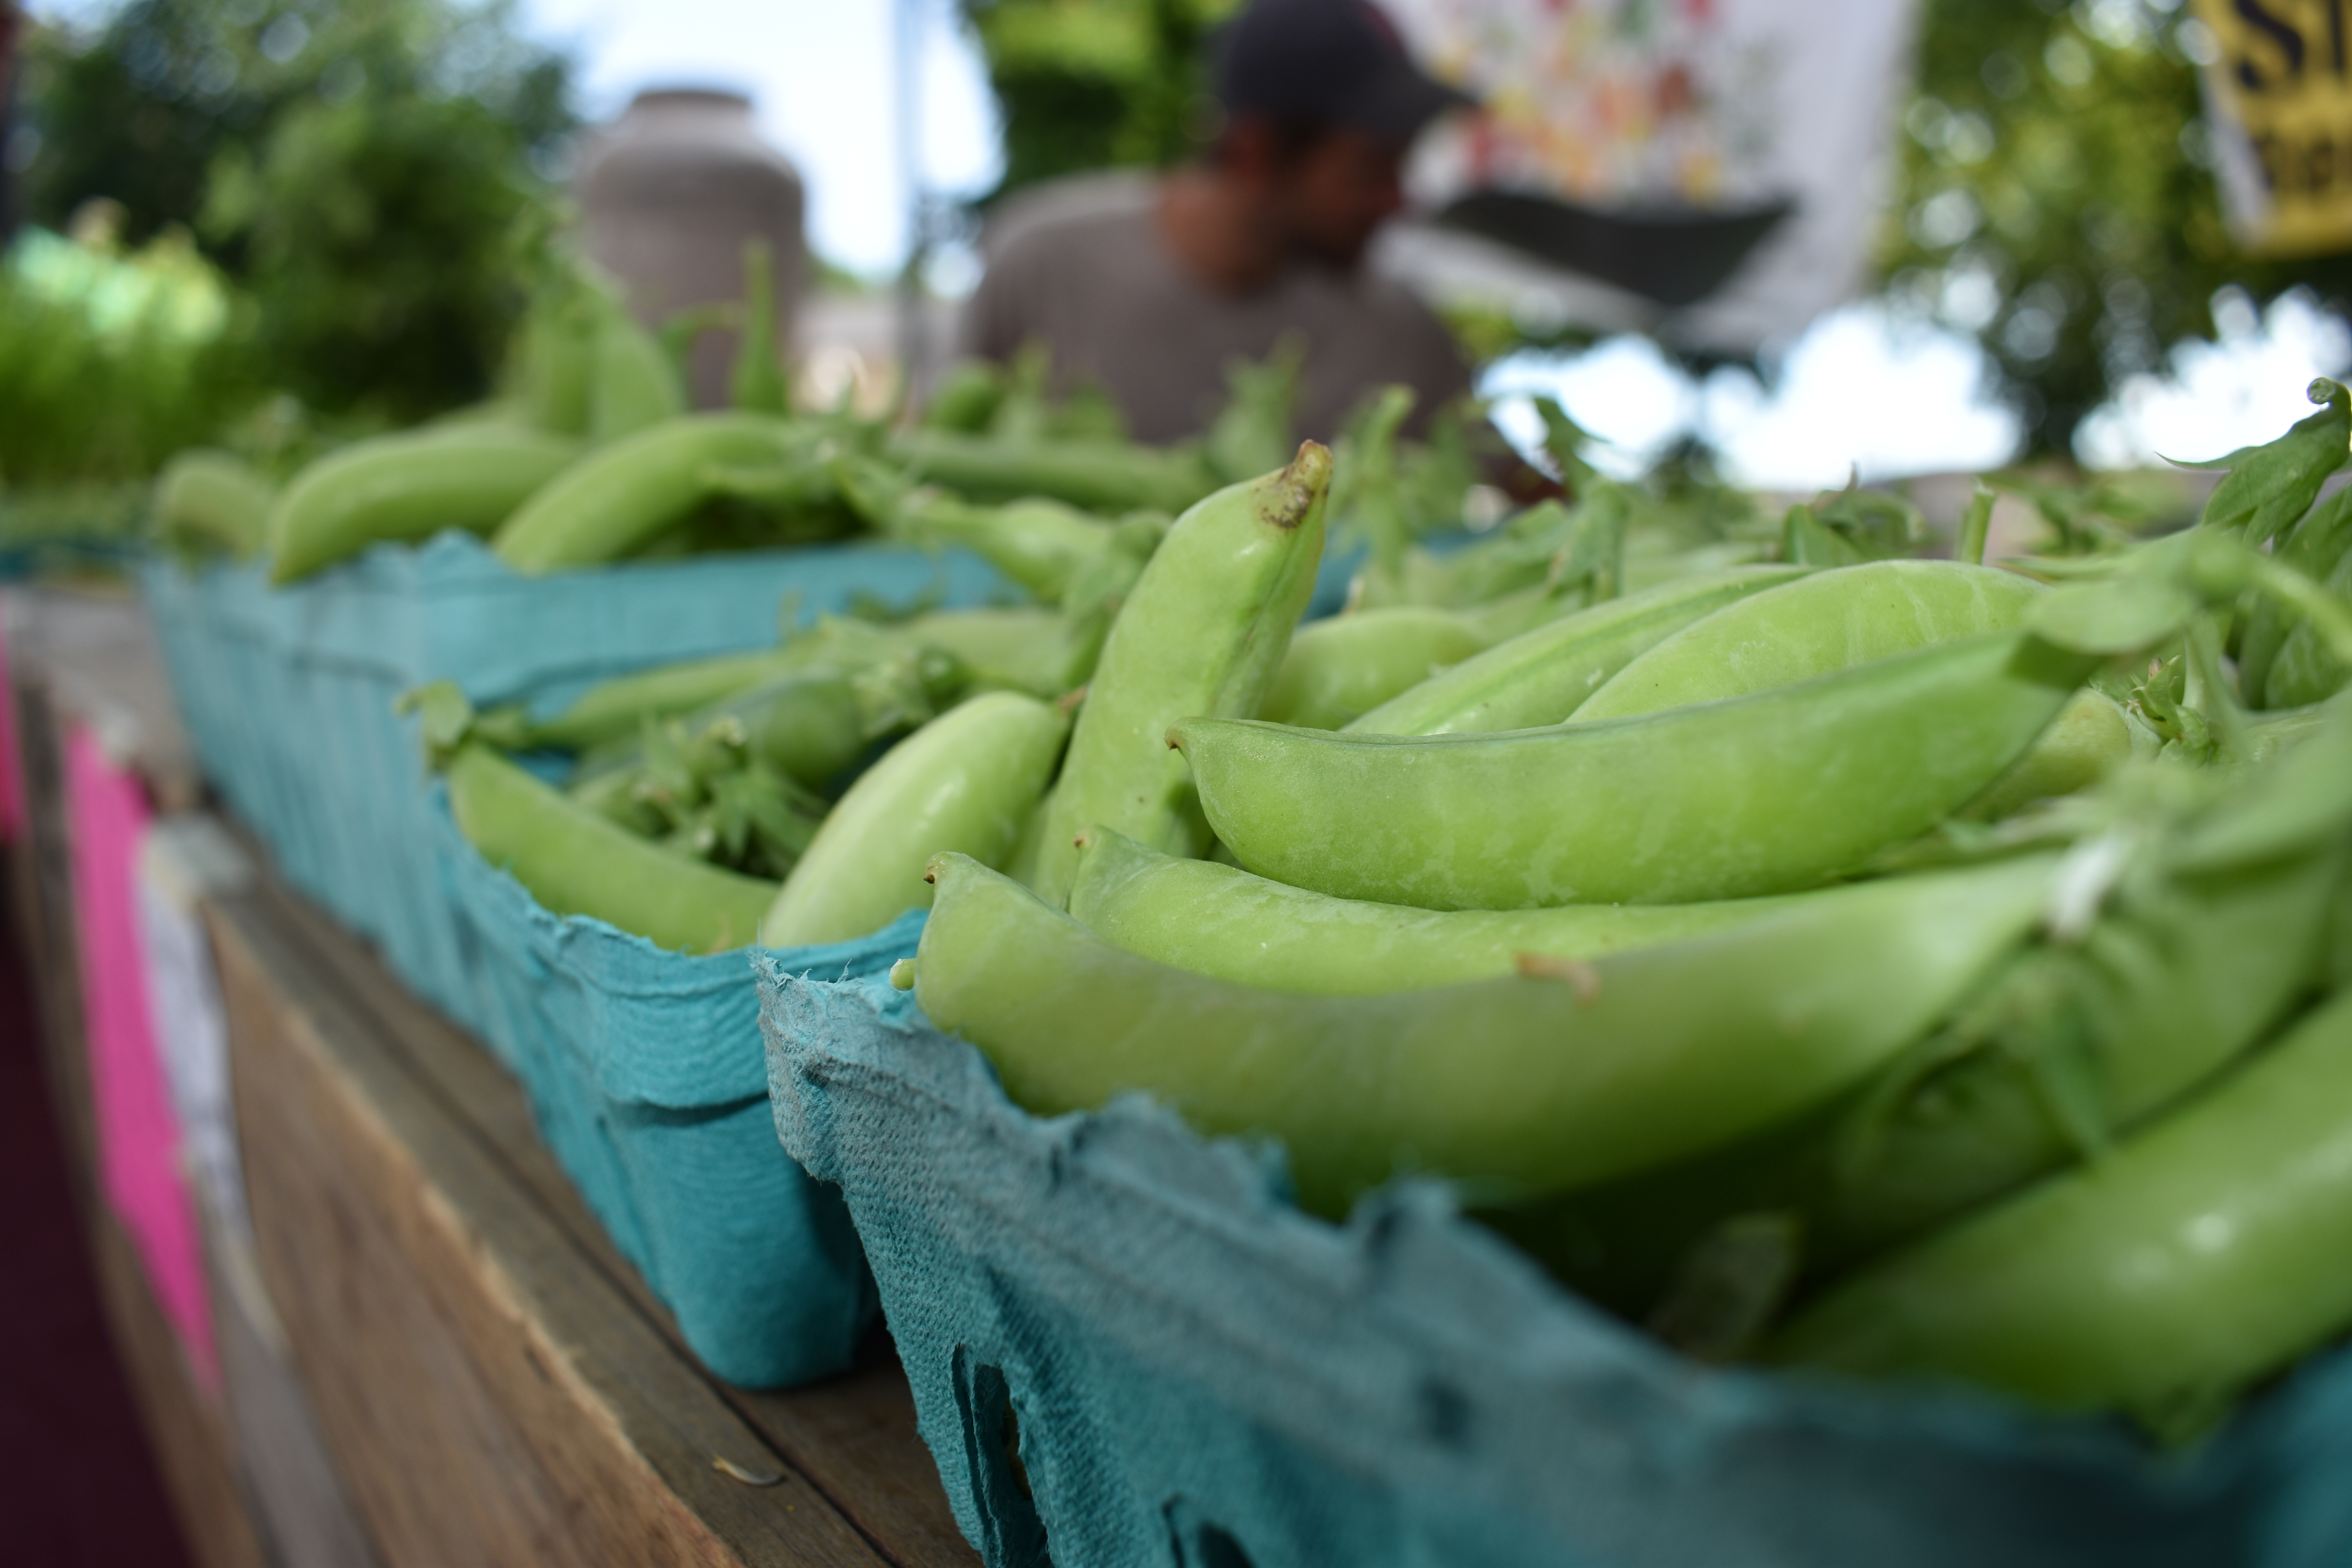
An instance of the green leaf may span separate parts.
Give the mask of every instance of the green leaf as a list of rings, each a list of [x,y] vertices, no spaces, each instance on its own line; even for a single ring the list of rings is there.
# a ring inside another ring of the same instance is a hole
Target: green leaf
[[[2312,505],[2326,478],[2352,458],[2352,392],[2335,381],[2321,377],[2310,384],[2306,396],[2324,406],[2271,443],[2242,449],[2212,462],[2179,465],[2205,468],[2227,468],[2230,471],[2209,500],[2200,519],[2201,526],[2235,533],[2259,546],[2295,522]]]

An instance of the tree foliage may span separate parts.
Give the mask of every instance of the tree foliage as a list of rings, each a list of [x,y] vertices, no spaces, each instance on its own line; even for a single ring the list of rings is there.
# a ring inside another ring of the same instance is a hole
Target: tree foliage
[[[1206,46],[1216,24],[1236,7],[1236,0],[962,0],[962,11],[979,38],[1001,111],[1005,172],[997,194],[1068,174],[1115,166],[1165,166],[1193,151],[1213,112],[1205,76]]]
[[[2343,257],[2267,262],[2244,256],[2224,227],[2213,172],[2213,132],[2204,118],[2195,62],[2210,55],[2212,38],[2177,0],[1927,0],[1923,11],[1916,87],[1904,114],[1898,198],[1889,208],[1879,250],[1892,294],[1980,339],[2011,385],[2039,450],[2069,451],[2076,424],[2125,377],[2158,367],[2165,348],[2184,337],[2211,335],[2214,295],[2232,284],[2263,300],[2300,283],[2334,303],[2352,293],[2352,265]]]
[[[260,301],[254,342],[268,374],[316,406],[407,418],[482,395],[520,300],[510,262],[510,235],[545,189],[540,174],[573,123],[566,100],[569,63],[515,37],[506,4],[463,5],[445,0],[132,0],[92,32],[42,26],[32,34],[21,96],[35,142],[24,180],[25,216],[55,228],[94,196],[121,204],[123,237],[135,243],[175,226],[192,227],[205,251]]]

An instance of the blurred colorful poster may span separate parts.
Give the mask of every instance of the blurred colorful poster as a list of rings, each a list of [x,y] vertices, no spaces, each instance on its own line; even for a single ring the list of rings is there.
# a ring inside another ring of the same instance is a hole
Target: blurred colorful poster
[[[2224,201],[2233,231],[2245,248],[2267,254],[2314,254],[2352,247],[2352,22],[2346,0],[2198,0],[2196,14],[2214,34],[2220,48],[2203,74],[2207,101],[2221,134],[2216,138]]]
[[[1685,342],[1738,350],[1792,331],[1864,287],[1885,159],[1908,72],[1913,0],[1382,0],[1429,68],[1479,96],[1485,109],[1442,127],[1415,158],[1414,196],[1464,226],[1651,301]]]

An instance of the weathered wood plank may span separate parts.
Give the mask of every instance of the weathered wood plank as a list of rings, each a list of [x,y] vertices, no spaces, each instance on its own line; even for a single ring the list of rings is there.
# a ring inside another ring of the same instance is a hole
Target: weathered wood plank
[[[452,1568],[467,1563],[872,1563],[884,1560],[809,1481],[759,1436],[416,1076],[371,1020],[339,994],[268,897],[223,899],[210,911],[229,1016],[239,1124],[262,1268],[327,1435],[389,1563]],[[718,1460],[775,1484],[749,1487],[719,1472]]]
[[[715,1391],[836,1507],[891,1562],[904,1565],[977,1563],[978,1558],[957,1529],[930,1455],[917,1433],[910,1392],[885,1337],[877,1336],[854,1373],[814,1386],[778,1393],[754,1393],[713,1381]],[[474,1040],[399,984],[361,942],[303,908],[289,892],[268,890],[289,937],[307,947],[318,973],[346,992],[353,1007],[381,1023],[390,1042],[452,1117],[468,1124],[518,1184],[530,1191],[555,1222],[684,1355],[688,1353],[672,1318],[611,1241],[536,1134],[522,1089]]]

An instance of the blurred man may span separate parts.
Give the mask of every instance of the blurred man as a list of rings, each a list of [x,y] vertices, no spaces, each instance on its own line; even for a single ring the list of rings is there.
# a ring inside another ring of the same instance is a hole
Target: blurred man
[[[1442,323],[1401,288],[1360,266],[1377,228],[1402,207],[1401,170],[1412,142],[1434,117],[1469,100],[1416,68],[1390,22],[1366,0],[1255,0],[1221,36],[1213,79],[1223,121],[1206,163],[1156,180],[1118,179],[1037,193],[999,219],[985,277],[961,317],[958,348],[964,355],[1004,362],[1032,341],[1049,349],[1059,385],[1091,380],[1118,404],[1137,438],[1161,443],[1198,434],[1223,403],[1229,363],[1262,359],[1294,332],[1307,349],[1296,431],[1328,441],[1367,389],[1395,381],[1414,388],[1421,416],[1469,389],[1469,372]]]

